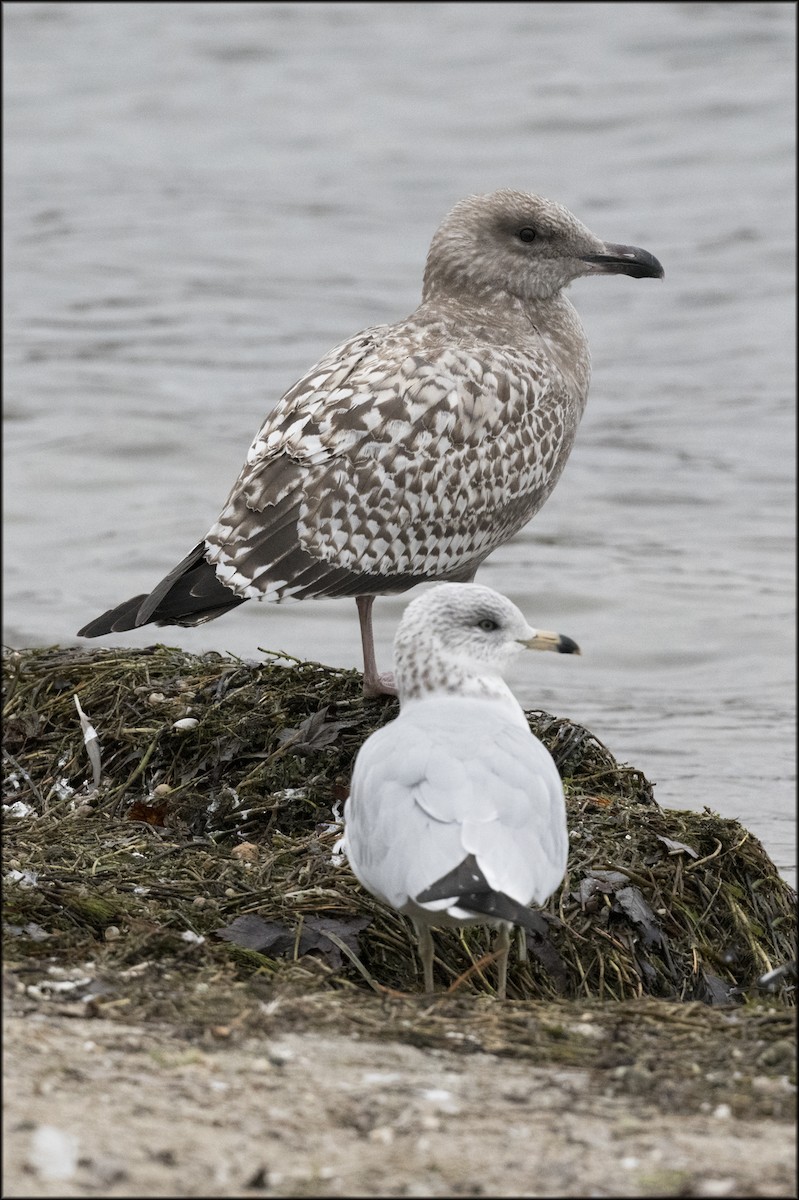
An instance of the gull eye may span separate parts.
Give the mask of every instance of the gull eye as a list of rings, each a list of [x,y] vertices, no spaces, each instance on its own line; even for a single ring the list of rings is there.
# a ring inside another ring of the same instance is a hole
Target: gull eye
[[[491,618],[484,618],[477,621],[477,626],[481,631],[488,632],[494,631],[500,628],[499,624]]]
[[[535,229],[531,227],[523,227],[518,232],[518,236],[521,241],[527,243],[534,241],[537,237],[537,233]]]

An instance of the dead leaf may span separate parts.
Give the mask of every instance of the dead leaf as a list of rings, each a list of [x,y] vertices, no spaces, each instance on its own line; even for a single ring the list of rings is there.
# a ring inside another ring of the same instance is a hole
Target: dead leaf
[[[699,857],[697,852],[693,848],[682,842],[660,835],[656,835],[657,839],[663,843],[667,848],[670,855],[681,853],[687,853],[691,857],[695,859]]]
[[[319,954],[333,970],[341,967],[344,960],[340,949],[326,935],[328,930],[348,946],[357,955],[359,951],[357,934],[371,923],[371,918],[337,918],[306,916],[303,922],[297,947],[298,957],[307,954]],[[256,914],[246,914],[237,918],[228,926],[215,931],[216,935],[239,946],[274,957],[279,957],[293,951],[297,940],[296,932],[281,923],[265,921]]]
[[[641,932],[646,946],[664,946],[668,944],[658,921],[645,899],[639,888],[631,885],[619,889],[615,895],[614,912],[622,912]]]
[[[268,952],[276,958],[294,945],[295,938],[285,925],[264,920],[256,914],[245,914],[234,919],[230,925],[214,931],[217,936],[234,944],[258,952]]]
[[[300,944],[300,953],[311,953],[316,952],[334,969],[338,969],[344,962],[341,951],[326,935],[329,930],[350,948],[356,956],[360,954],[359,944],[357,934],[371,923],[371,918],[353,918],[339,919],[331,917],[305,917]]]
[[[143,800],[135,800],[125,814],[125,820],[138,821],[162,828],[165,824],[165,819],[170,807],[168,797],[162,796],[158,803],[150,804]]]
[[[596,869],[588,872],[580,882],[577,891],[571,893],[573,898],[577,900],[584,910],[595,911],[598,906],[600,894],[611,894],[629,883],[629,877],[622,872]]]
[[[547,914],[537,913],[541,920],[541,928],[539,932],[527,931],[526,944],[527,952],[535,957],[547,971],[557,990],[560,994],[565,994],[568,988],[569,976],[565,965],[558,951],[549,939],[549,925]]]
[[[299,727],[283,729],[278,734],[279,743],[290,747],[295,753],[307,755],[322,749],[334,743],[337,739],[341,730],[347,727],[350,722],[338,721],[328,721],[327,716],[330,706],[325,706],[305,720]]]
[[[717,975],[705,969],[700,969],[696,992],[697,998],[710,1005],[727,1005],[733,1002],[733,993],[731,987]]]

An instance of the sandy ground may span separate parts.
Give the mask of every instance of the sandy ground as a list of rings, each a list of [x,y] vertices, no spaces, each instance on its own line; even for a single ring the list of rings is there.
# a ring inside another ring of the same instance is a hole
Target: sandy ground
[[[696,1115],[663,1114],[656,1107],[603,1093],[601,1074],[583,1069],[542,1068],[480,1052],[469,1055],[337,1035],[288,1031],[278,1039],[250,1038],[239,1044],[201,1047],[176,1037],[172,1029],[38,1013],[8,1016],[5,1023],[4,1197],[510,1196],[796,1196],[795,1128],[773,1119],[736,1121],[725,1104]]]

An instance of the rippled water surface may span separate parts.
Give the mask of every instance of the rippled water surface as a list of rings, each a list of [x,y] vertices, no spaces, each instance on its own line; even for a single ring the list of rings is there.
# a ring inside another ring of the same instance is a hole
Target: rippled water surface
[[[566,204],[602,238],[644,246],[663,261],[665,282],[586,278],[571,288],[592,345],[594,375],[589,407],[565,475],[540,515],[482,568],[478,579],[511,595],[535,623],[573,635],[584,649],[581,659],[537,655],[518,665],[511,680],[522,702],[579,720],[656,782],[659,803],[738,817],[762,839],[787,878],[794,876],[794,5],[784,4],[49,4],[5,3],[5,641],[16,646],[74,642],[76,629],[105,608],[155,585],[215,519],[262,417],[286,388],[335,342],[367,325],[404,316],[417,305],[429,236],[461,196],[502,186],[527,187]],[[361,665],[354,603],[331,601],[279,607],[248,604],[198,631],[158,630],[170,644],[256,656],[258,646],[346,666]],[[386,667],[403,597],[376,604],[378,654]],[[145,645],[155,640],[152,628],[102,643]]]

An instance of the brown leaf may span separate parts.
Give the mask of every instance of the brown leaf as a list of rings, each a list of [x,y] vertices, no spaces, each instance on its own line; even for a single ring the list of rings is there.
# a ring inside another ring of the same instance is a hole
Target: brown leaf
[[[125,819],[132,821],[139,821],[160,827],[165,826],[165,819],[170,807],[168,797],[162,797],[158,803],[149,804],[142,800],[136,800],[126,812]]]

